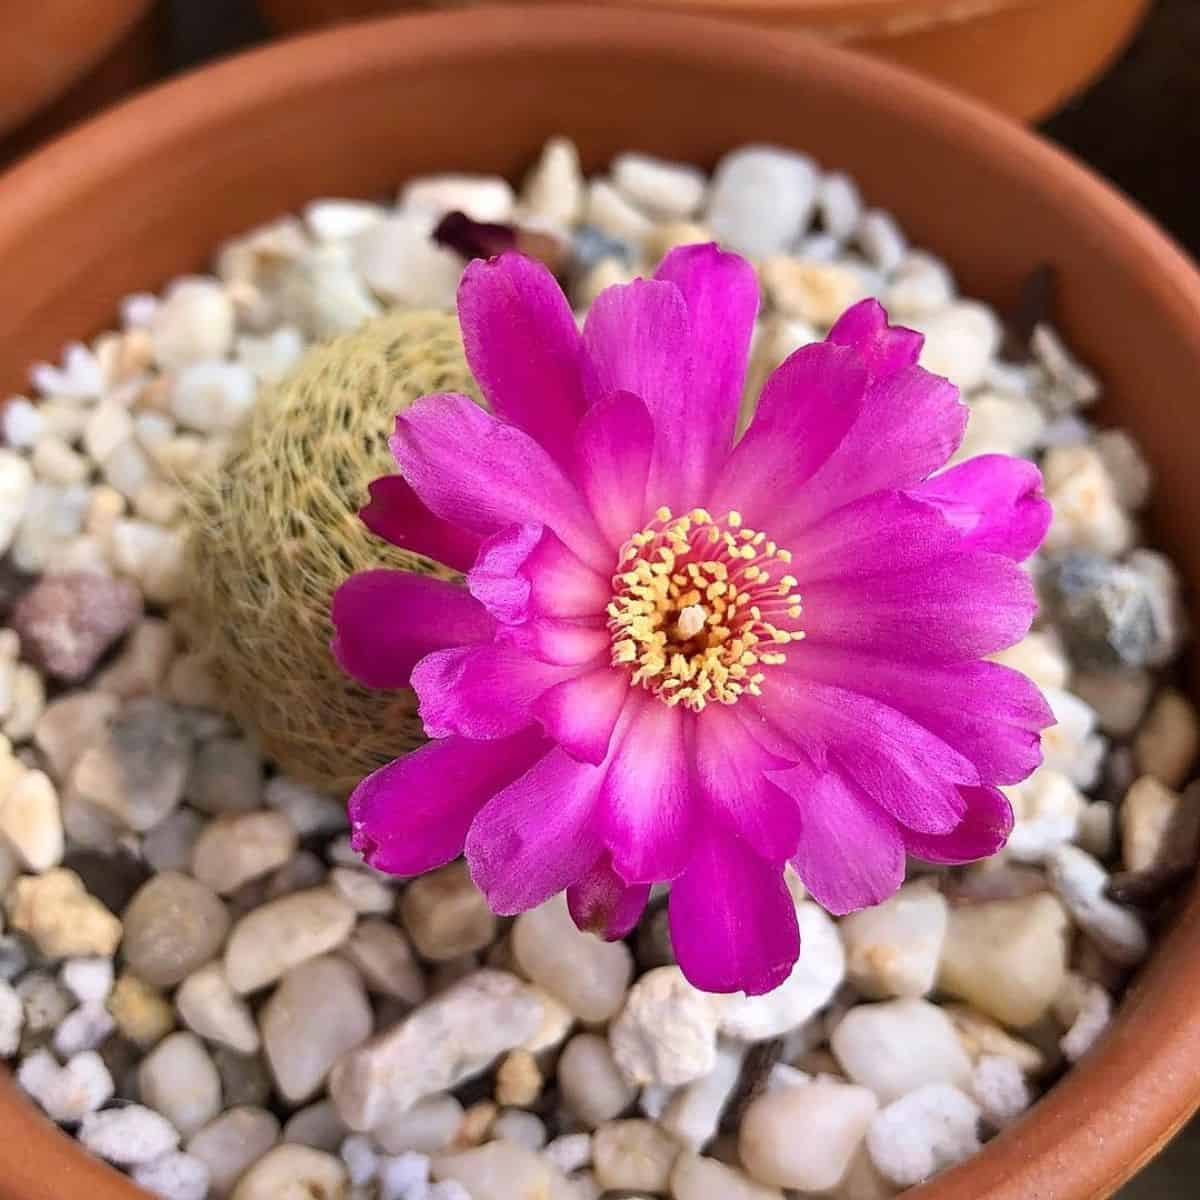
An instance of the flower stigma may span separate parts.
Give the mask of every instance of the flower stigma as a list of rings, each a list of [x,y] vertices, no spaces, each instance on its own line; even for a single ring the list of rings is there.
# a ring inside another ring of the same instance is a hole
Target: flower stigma
[[[761,533],[745,527],[736,510],[717,520],[702,507],[677,517],[665,506],[658,509],[654,520],[624,543],[613,580],[614,595],[607,608],[613,664],[631,668],[631,685],[644,687],[670,706],[681,704],[698,713],[710,702],[734,704],[742,694],[760,695],[766,668],[786,662],[784,647],[805,637],[793,624],[803,613],[795,577],[780,570],[791,562],[792,554]]]

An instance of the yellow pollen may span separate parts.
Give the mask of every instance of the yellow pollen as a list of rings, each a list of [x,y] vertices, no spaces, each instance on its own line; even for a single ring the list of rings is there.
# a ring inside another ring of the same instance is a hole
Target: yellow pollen
[[[681,705],[698,713],[709,703],[733,704],[742,694],[760,695],[767,676],[762,669],[787,661],[782,648],[805,637],[795,624],[802,611],[796,577],[786,573],[775,580],[772,563],[789,564],[793,556],[761,533],[744,527],[741,513],[729,512],[722,521],[700,507],[676,518],[664,505],[647,527],[633,534],[621,549],[612,600],[607,607],[613,664],[629,667],[631,685],[644,687],[670,706]]]

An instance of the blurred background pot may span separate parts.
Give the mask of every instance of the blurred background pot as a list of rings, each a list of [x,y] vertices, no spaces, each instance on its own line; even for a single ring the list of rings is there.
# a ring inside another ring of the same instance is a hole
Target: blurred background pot
[[[161,68],[161,12],[151,0],[33,0],[5,5],[0,22],[0,49],[5,67],[0,74],[0,159],[9,158],[151,80]]]
[[[678,14],[722,17],[781,31],[802,31],[849,44],[910,67],[987,102],[1017,118],[1030,121],[1048,115],[1099,75],[1133,35],[1151,0],[591,0],[598,7],[625,7]],[[414,7],[452,7],[480,0],[305,0],[259,0],[264,14],[276,30],[292,31]],[[557,6],[563,0],[535,0],[546,6]]]
[[[172,82],[70,134],[0,179],[0,303],[8,333],[0,345],[0,386],[19,389],[31,360],[55,357],[65,341],[107,327],[122,296],[201,267],[221,240],[321,195],[378,195],[409,175],[463,168],[520,175],[551,133],[570,133],[593,170],[627,147],[710,165],[729,147],[752,140],[792,145],[853,174],[870,197],[954,266],[966,291],[1008,308],[1033,268],[1049,262],[1061,280],[1054,319],[1074,347],[1106,376],[1109,412],[1137,438],[1154,468],[1162,498],[1155,531],[1195,591],[1200,587],[1200,541],[1194,532],[1200,492],[1194,457],[1200,413],[1185,400],[1200,372],[1200,280],[1190,262],[1129,202],[1060,152],[982,107],[870,58],[752,30],[733,40],[721,24],[580,8],[491,10],[358,25],[258,51]],[[913,1200],[1096,1200],[1110,1193],[1167,1140],[1200,1100],[1200,891],[1194,889],[1124,1002],[1111,1033],[1033,1111],[971,1160],[910,1194]],[[0,1087],[0,1197],[10,1200],[132,1200],[134,1188],[38,1116],[5,1078]]]

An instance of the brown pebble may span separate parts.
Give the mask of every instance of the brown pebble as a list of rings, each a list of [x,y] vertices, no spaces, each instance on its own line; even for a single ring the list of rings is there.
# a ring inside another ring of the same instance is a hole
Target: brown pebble
[[[129,581],[94,572],[77,572],[42,577],[16,604],[11,621],[21,640],[23,656],[52,676],[69,683],[79,682],[91,673],[104,654],[142,615],[142,599],[138,588]]]
[[[467,1149],[480,1145],[488,1138],[499,1111],[499,1107],[494,1101],[484,1100],[472,1105],[464,1112],[462,1120],[452,1144],[453,1149]]]
[[[526,1050],[516,1050],[507,1055],[498,1067],[495,1092],[495,1099],[502,1107],[529,1108],[537,1101],[542,1089],[543,1079],[534,1056]]]

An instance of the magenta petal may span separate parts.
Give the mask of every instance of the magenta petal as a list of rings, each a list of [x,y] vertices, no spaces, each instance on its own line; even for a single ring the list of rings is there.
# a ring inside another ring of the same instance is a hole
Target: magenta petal
[[[630,693],[618,724],[601,795],[600,819],[604,822],[604,837],[617,871],[629,883],[654,882],[678,876],[691,856],[693,818],[684,730],[685,713],[680,707],[669,707],[641,690]]]
[[[484,537],[508,526],[539,522],[552,530],[575,553],[602,571],[611,569],[612,551],[605,543],[581,495],[542,446],[518,427],[504,424],[462,395],[445,394],[424,397],[396,418],[396,430],[390,444],[402,473],[422,501],[438,516]]]
[[[428,510],[401,475],[388,475],[375,480],[369,486],[370,501],[358,514],[372,532],[395,545],[422,555],[460,571],[469,570],[479,547],[478,536],[436,516]]]
[[[933,863],[955,865],[979,860],[993,855],[1004,846],[1013,827],[1013,811],[1007,798],[997,788],[963,788],[966,811],[961,824],[952,831],[942,835],[919,834],[906,830],[903,834],[908,851],[913,856]]]
[[[754,851],[765,859],[782,864],[795,852],[800,826],[799,810],[793,800],[772,784],[765,773],[787,767],[791,762],[765,750],[747,731],[741,717],[730,707],[711,705],[695,716],[694,767],[698,786],[707,803],[708,809],[725,822],[730,831],[744,838]]]
[[[497,635],[500,641],[543,663],[568,667],[598,666],[610,660],[611,638],[606,628],[597,621],[578,621],[538,618],[517,626],[502,627]]]
[[[583,418],[578,431],[575,456],[575,477],[589,504],[598,524],[612,546],[617,549],[645,524],[646,489],[655,442],[654,426],[645,405],[639,398],[627,392],[616,392],[594,403]]]
[[[802,623],[810,642],[871,651],[885,657],[945,663],[978,658],[1016,643],[1027,633],[1036,610],[1036,599],[1030,577],[1007,557],[967,550],[944,558],[929,566],[854,578],[848,577],[801,584],[805,609]]]
[[[674,882],[669,901],[669,923],[672,943],[683,974],[696,987],[715,994],[743,991],[749,995],[765,994],[781,984],[789,975],[801,950],[795,906],[783,879],[782,869],[759,858],[740,838],[718,834],[707,836],[696,847],[686,871]]]
[[[473,261],[467,266],[458,290],[458,310],[468,364],[492,410],[502,419],[523,429],[561,463],[568,463],[577,424],[584,411],[581,339],[568,303],[554,277],[543,264],[512,252],[494,259]]]
[[[1036,550],[1044,538],[1052,516],[1052,508],[1043,495],[1041,473],[1032,462],[1000,455],[986,455],[971,459],[930,479],[914,490],[913,494],[938,507],[948,521],[960,532],[963,547],[1004,555],[1018,561],[1024,560]]]
[[[1027,677],[993,662],[979,661],[940,665],[892,660],[850,650],[806,642],[802,654],[794,654],[788,662],[789,671],[813,682],[839,686],[868,695],[911,718],[975,764],[981,779],[992,783],[1013,784],[1027,777],[1042,762],[1040,731],[1056,723],[1054,715],[1034,684]]]
[[[546,752],[547,744],[539,730],[531,729],[506,739],[481,743],[454,736],[429,744],[375,771],[360,782],[348,800],[353,846],[376,869],[403,876],[418,875],[448,862],[461,855],[469,825],[490,797],[528,769],[535,759]]]
[[[897,822],[870,802],[854,785],[833,772],[817,772],[806,765],[772,776],[777,784],[792,795],[802,810],[802,827],[798,850],[790,861],[815,900],[830,912],[839,916],[880,902],[898,890],[905,877],[905,843]]]
[[[672,466],[677,455],[682,458],[682,495],[707,498],[718,472],[730,450],[746,374],[751,338],[760,297],[756,274],[748,261],[711,243],[680,246],[669,252],[657,268],[654,278],[676,284],[686,301],[694,351],[690,387],[653,410],[662,441],[665,461]]]
[[[629,674],[625,671],[605,665],[558,684],[547,691],[534,703],[533,712],[551,737],[573,757],[594,764],[602,762],[607,754],[614,728],[630,693]]]
[[[466,839],[466,854],[473,879],[498,915],[512,915],[537,906],[587,874],[603,850],[595,813],[603,769],[578,762],[557,747],[487,803],[473,823]]]
[[[925,567],[960,546],[962,537],[936,506],[903,492],[881,491],[854,501],[829,514],[791,541],[790,547],[797,568],[803,572],[802,592],[815,582],[847,576],[868,575],[884,570],[890,572]]]
[[[651,467],[647,497],[653,508],[663,504],[681,509],[695,504],[698,498],[688,490],[689,469],[686,463],[689,432],[678,427],[680,400],[691,388],[693,348],[687,305],[678,287],[665,281],[640,279],[608,288],[597,297],[587,315],[582,336],[588,357],[588,395],[592,402],[602,401],[616,392],[630,393],[643,401],[653,420],[656,436],[655,452]]]
[[[917,485],[942,466],[956,450],[965,432],[968,410],[958,399],[958,390],[946,380],[916,367],[907,367],[892,375],[871,381],[856,419],[824,463],[813,473],[786,512],[770,526],[773,538],[789,547],[794,537],[826,514],[858,498],[882,490],[902,490]]]
[[[799,673],[777,667],[764,685],[764,695],[747,706],[788,735],[800,751],[824,769],[838,770],[869,798],[902,823],[927,832],[943,833],[953,828],[963,816],[963,802],[956,785],[979,783],[978,771],[968,759],[902,713],[861,694],[799,677]]]
[[[442,737],[452,734],[482,740],[506,737],[534,721],[532,706],[541,694],[573,673],[573,669],[548,665],[506,645],[489,642],[438,651],[425,657],[413,671],[411,685],[419,696],[419,712],[429,737]]]
[[[577,928],[613,942],[626,937],[634,928],[644,912],[650,893],[650,884],[627,885],[613,869],[610,856],[604,853],[587,875],[570,886],[566,892],[569,910]]]
[[[414,667],[425,655],[442,648],[480,641],[490,637],[495,624],[480,604],[462,587],[448,582],[397,570],[379,569],[354,574],[334,592],[331,612],[335,633],[331,649],[342,669],[368,688],[390,689],[407,686]]]
[[[829,342],[854,348],[863,358],[872,377],[884,377],[916,364],[924,341],[923,334],[901,326],[889,326],[886,310],[875,299],[866,299],[849,308],[836,322],[826,338]]]
[[[753,422],[728,459],[719,476],[708,507],[722,517],[729,510],[738,510],[751,527],[768,530],[776,538],[777,516],[800,502],[803,485],[820,469],[844,439],[858,417],[867,383],[866,370],[857,356],[842,347],[819,343],[800,348],[772,373],[763,389]]]
[[[611,595],[611,581],[585,564],[538,522],[502,529],[484,542],[467,580],[469,590],[499,622],[515,625],[539,616],[570,618],[602,615]]]

